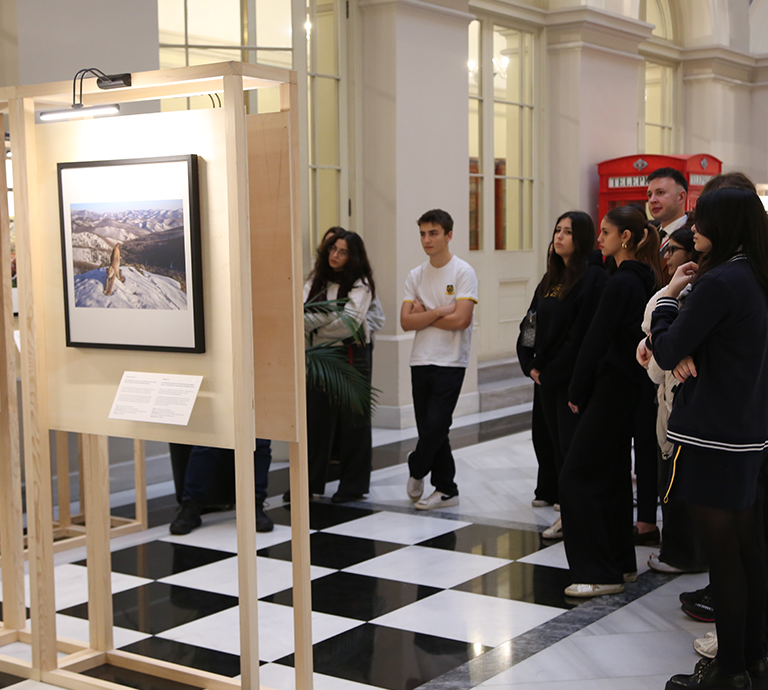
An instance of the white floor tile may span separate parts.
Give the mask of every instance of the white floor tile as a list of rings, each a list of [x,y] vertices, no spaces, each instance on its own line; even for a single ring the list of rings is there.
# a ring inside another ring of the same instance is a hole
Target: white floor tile
[[[237,556],[179,573],[159,580],[165,584],[178,585],[233,596],[239,595]],[[259,597],[264,597],[292,587],[292,562],[257,556],[257,591]],[[335,570],[316,566],[310,566],[310,579],[316,579],[335,572]]]
[[[166,631],[157,636],[232,654],[240,654],[239,621],[238,608],[234,607]],[[294,649],[293,624],[293,611],[290,607],[259,601],[258,605],[259,627],[259,658],[264,661],[274,661],[292,653]],[[359,626],[363,622],[331,615],[312,612],[312,634],[313,644]]]
[[[409,545],[430,539],[466,526],[472,523],[421,515],[384,512],[379,512],[374,514],[346,522],[322,531],[330,533]]]
[[[409,546],[349,567],[344,571],[370,576],[443,588],[450,588],[496,569],[511,562],[505,559],[425,547]]]
[[[55,586],[55,602],[56,610],[61,610],[79,604],[87,602],[88,598],[87,567],[71,564],[64,564],[54,568]],[[112,572],[111,577],[112,592],[116,593],[137,587],[152,581],[149,579]],[[25,575],[25,603],[29,607],[30,599],[30,590],[29,575]]]
[[[162,541],[184,544],[233,553],[237,553],[237,537],[236,524],[234,518],[229,520],[200,528],[193,531],[187,535],[168,535],[162,538]],[[256,544],[259,549],[290,541],[291,537],[291,527],[276,524],[272,532],[257,534]]]
[[[87,647],[89,640],[89,624],[88,620],[60,614],[56,614],[56,631],[57,637],[83,642]],[[114,647],[118,649],[149,637],[151,635],[141,632],[118,627],[113,627],[113,635]]]
[[[272,690],[295,690],[296,686],[295,679],[295,669],[279,664],[269,663],[259,668],[260,684]],[[321,674],[313,673],[313,690],[381,690],[372,686]]]
[[[446,590],[370,621],[385,626],[495,647],[563,613],[562,609],[458,591]]]

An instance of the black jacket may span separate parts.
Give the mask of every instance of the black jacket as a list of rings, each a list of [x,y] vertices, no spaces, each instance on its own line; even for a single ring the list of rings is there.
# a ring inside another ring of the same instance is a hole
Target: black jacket
[[[555,297],[539,297],[539,287],[529,308],[537,313],[535,345],[533,349],[522,347],[518,342],[517,353],[522,370],[529,377],[532,368],[539,369],[541,385],[556,387],[567,386],[571,378],[580,346],[588,330],[607,280],[607,276],[601,263],[590,264],[582,277],[562,300]]]
[[[618,371],[630,381],[642,385],[647,375],[645,371],[636,361],[635,354],[637,344],[643,337],[641,326],[645,307],[654,291],[655,279],[652,269],[646,264],[633,260],[624,260],[619,266],[616,272],[605,285],[599,305],[579,352],[569,390],[569,401],[581,408],[587,403],[597,377],[609,370]]]
[[[734,452],[747,452],[765,449],[768,444],[768,303],[744,255],[737,255],[728,262],[708,271],[694,285],[682,309],[678,312],[677,300],[665,297],[660,299],[653,314],[651,343],[656,361],[662,369],[671,370],[686,356],[693,356],[698,376],[687,379],[677,393],[668,426],[668,439],[678,443]]]

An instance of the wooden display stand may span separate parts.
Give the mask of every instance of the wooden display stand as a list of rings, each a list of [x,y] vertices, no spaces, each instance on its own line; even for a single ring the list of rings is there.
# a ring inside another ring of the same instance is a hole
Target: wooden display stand
[[[71,499],[68,481],[62,481],[69,476],[69,453],[67,432],[56,431],[56,444],[57,487],[59,514],[53,525],[54,553],[86,545],[86,509],[84,497],[83,437],[78,436],[78,463],[80,482],[80,512],[76,515],[71,515]],[[134,440],[135,519],[110,515],[110,537],[113,538],[147,529],[148,524],[146,487],[146,464],[145,441]]]
[[[0,654],[0,670],[76,690],[121,687],[82,673],[106,663],[212,690],[259,687],[255,508],[253,453],[256,436],[289,442],[292,507],[296,688],[312,688],[311,607],[309,565],[309,514],[306,448],[300,204],[298,87],[295,72],[241,63],[217,64],[133,74],[133,88],[102,92],[91,79],[84,84],[85,106],[221,92],[222,109],[157,113],[87,121],[35,124],[35,111],[70,105],[72,82],[0,89],[0,109],[9,112],[13,153],[28,527],[31,630],[24,630],[22,514],[17,448],[13,448],[15,386],[8,385],[8,365],[0,374],[4,400],[0,402],[0,439],[10,439],[10,447],[0,447],[0,540],[2,544],[3,625],[0,645],[17,640],[32,644],[31,664]],[[113,649],[111,583],[108,436],[231,448],[235,450],[239,592],[241,681]],[[198,354],[66,348],[61,303],[62,268],[57,199],[56,162],[149,157],[192,153],[199,155],[206,353]],[[87,511],[88,608],[90,637],[87,643],[56,638],[55,621],[52,503],[49,431],[82,433],[83,496]],[[110,420],[107,415],[123,371],[202,375],[203,383],[188,427]],[[7,211],[0,210],[0,296],[3,306],[0,361],[8,362],[12,344]],[[280,86],[281,113],[245,116],[244,90]]]

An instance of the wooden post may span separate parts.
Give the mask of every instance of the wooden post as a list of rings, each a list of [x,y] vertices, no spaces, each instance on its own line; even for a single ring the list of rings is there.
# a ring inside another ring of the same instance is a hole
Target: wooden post
[[[145,530],[148,526],[148,516],[146,486],[146,455],[145,442],[142,440],[134,440],[134,466],[135,488],[135,519]]]
[[[113,650],[113,617],[111,583],[110,520],[109,504],[110,498],[109,481],[108,440],[106,436],[83,435],[84,466],[84,482],[88,508],[86,535],[87,573],[88,579],[88,612],[91,649],[102,652]]]
[[[2,558],[3,624],[6,629],[20,630],[25,627],[26,616],[24,602],[24,553],[22,511],[22,498],[15,354],[16,347],[13,335],[12,280],[11,272],[9,215],[6,194],[7,184],[4,164],[0,170],[0,243],[0,303],[2,310],[2,327],[0,338],[0,362],[5,363],[0,369],[0,471],[0,539]]]
[[[56,431],[55,437],[56,441],[57,478],[59,515],[58,524],[60,528],[68,528],[71,524],[71,501],[69,479],[69,462],[68,433],[64,431]]]
[[[235,420],[236,503],[241,651],[241,682],[244,690],[257,690],[259,686],[258,634],[254,473],[255,428],[254,415],[253,335],[251,321],[250,264],[250,236],[248,195],[247,140],[242,75],[223,76],[228,204],[230,235],[230,281],[232,312],[232,332]]]
[[[34,127],[34,100],[14,98],[9,101],[10,126],[14,150],[13,160],[14,168],[15,222],[17,242],[17,265],[21,343],[22,388],[24,399],[23,410],[29,552],[30,599],[32,624],[32,677],[40,680],[42,673],[55,669],[57,664],[53,559],[53,533],[48,411],[46,388],[46,360],[41,350],[44,342],[44,319],[36,320],[34,295],[43,279],[32,271],[31,227],[36,224],[38,211],[37,176],[37,154]]]
[[[292,501],[291,505],[294,625],[296,684],[297,688],[310,690],[313,686],[313,673],[311,607],[309,485],[308,472],[306,420],[306,381],[304,351],[303,308],[300,290],[294,290],[293,317],[298,326],[293,350],[295,361],[293,369],[296,377],[294,383],[297,401],[296,440],[289,445],[289,472]],[[301,172],[298,140],[300,131],[296,74],[292,71],[290,83],[280,85],[281,110],[290,112],[289,134],[291,158],[292,247],[293,277],[300,278],[303,274],[301,248]]]

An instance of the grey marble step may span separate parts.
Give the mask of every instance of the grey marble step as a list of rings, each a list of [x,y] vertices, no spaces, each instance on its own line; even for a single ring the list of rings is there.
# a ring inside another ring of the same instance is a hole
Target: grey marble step
[[[484,412],[533,401],[534,383],[521,372],[517,358],[509,358],[507,359],[497,360],[479,363],[478,368],[478,389],[480,400],[480,411]]]

